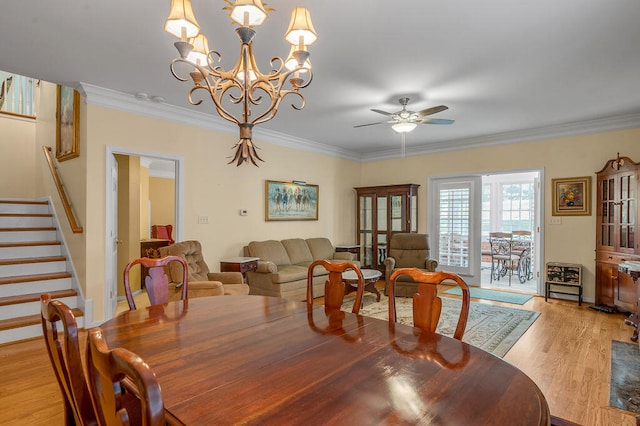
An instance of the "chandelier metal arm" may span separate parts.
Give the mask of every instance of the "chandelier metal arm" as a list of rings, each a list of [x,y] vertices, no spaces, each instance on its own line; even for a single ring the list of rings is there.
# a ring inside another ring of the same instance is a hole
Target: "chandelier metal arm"
[[[236,153],[230,162],[235,162],[238,166],[245,162],[257,165],[256,160],[263,161],[259,156],[252,141],[252,130],[254,125],[266,122],[274,118],[283,99],[290,94],[297,96],[299,101],[290,104],[296,110],[302,110],[307,102],[300,91],[311,83],[313,77],[307,49],[317,38],[308,10],[302,6],[294,8],[285,38],[292,46],[286,61],[279,57],[272,57],[270,62],[271,70],[264,74],[258,69],[253,52],[253,40],[256,34],[254,27],[262,23],[271,9],[265,9],[260,0],[227,0],[230,19],[241,26],[235,29],[240,41],[240,53],[237,63],[227,71],[221,65],[221,56],[218,52],[209,50],[207,38],[201,33],[189,0],[172,0],[171,9],[165,24],[165,30],[180,40],[174,43],[180,56],[170,63],[171,74],[179,81],[186,82],[191,78],[193,85],[188,92],[188,101],[193,105],[200,105],[206,97],[201,90],[208,92],[219,116],[239,126],[240,138],[234,148]],[[189,64],[193,70],[188,76],[179,74],[178,62]]]

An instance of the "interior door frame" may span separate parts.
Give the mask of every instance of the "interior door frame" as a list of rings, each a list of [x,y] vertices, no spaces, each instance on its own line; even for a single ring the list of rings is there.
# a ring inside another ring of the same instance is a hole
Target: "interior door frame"
[[[518,173],[537,172],[539,177],[535,189],[535,224],[534,228],[535,232],[534,240],[537,248],[537,254],[534,259],[537,275],[533,278],[537,278],[537,294],[544,294],[544,268],[545,252],[544,248],[545,236],[545,182],[545,178],[544,167],[538,168],[516,169],[496,171],[444,175],[429,177],[427,179],[428,202],[427,211],[427,229],[431,237],[432,242],[436,240],[434,217],[434,212],[438,205],[435,199],[436,195],[435,184],[438,180],[478,177],[485,175],[514,174]],[[481,226],[479,221],[477,229],[473,229],[478,233],[478,245],[472,249],[478,251],[477,255],[480,259],[480,242]],[[478,261],[477,266],[477,276],[480,277],[480,264]],[[435,257],[435,252],[431,254]]]
[[[184,223],[183,219],[184,193],[184,157],[168,154],[106,145],[106,188],[105,195],[106,199],[105,232],[105,320],[112,318],[115,312],[115,306],[117,306],[117,272],[115,271],[117,263],[117,252],[113,248],[112,233],[117,227],[117,217],[112,214],[117,198],[114,199],[112,184],[113,180],[117,180],[117,176],[113,176],[113,163],[117,161],[114,154],[130,156],[145,157],[173,161],[175,165],[175,193],[174,208],[175,220],[174,237],[175,241],[181,241]]]

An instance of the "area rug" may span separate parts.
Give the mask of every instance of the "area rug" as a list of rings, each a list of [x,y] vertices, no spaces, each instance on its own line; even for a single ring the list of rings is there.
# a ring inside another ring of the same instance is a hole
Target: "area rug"
[[[640,413],[640,350],[637,343],[633,344],[614,340],[612,343],[610,391],[609,405],[615,407],[631,412]]]
[[[534,296],[525,294],[477,288],[470,288],[470,292],[471,298],[475,298],[494,301],[504,302],[522,305],[531,299]],[[455,287],[444,292],[444,294],[457,295],[461,295],[461,290],[459,287]]]
[[[463,339],[466,342],[502,358],[534,322],[541,313],[521,309],[509,308],[481,303],[471,302],[469,316]],[[457,299],[443,297],[443,307],[439,323],[436,332],[452,337],[459,316],[461,301]],[[380,302],[372,302],[373,298],[369,298],[367,293],[360,315],[381,319],[388,320],[388,299],[383,295]],[[396,309],[398,322],[409,325],[413,325],[412,316],[412,298],[396,298]],[[354,300],[349,298],[342,306],[342,310],[350,311]]]

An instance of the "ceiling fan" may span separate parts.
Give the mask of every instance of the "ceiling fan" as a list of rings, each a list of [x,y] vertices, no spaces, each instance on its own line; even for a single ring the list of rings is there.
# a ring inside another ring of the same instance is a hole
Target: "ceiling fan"
[[[389,121],[378,122],[354,126],[355,128],[387,123],[392,124],[392,128],[399,133],[406,133],[411,131],[419,124],[430,124],[449,125],[455,122],[453,120],[447,119],[427,118],[431,115],[449,109],[444,105],[437,106],[429,108],[416,112],[405,109],[410,100],[409,98],[405,97],[398,100],[402,106],[402,110],[394,113],[389,112],[376,109],[371,109],[371,111],[390,117]]]

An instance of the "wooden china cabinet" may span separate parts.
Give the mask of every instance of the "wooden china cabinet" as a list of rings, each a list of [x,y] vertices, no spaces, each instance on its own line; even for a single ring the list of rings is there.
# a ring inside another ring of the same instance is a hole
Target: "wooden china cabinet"
[[[384,270],[384,262],[387,252],[387,244],[393,233],[402,232],[417,232],[417,194],[418,184],[401,184],[395,185],[362,187],[355,188],[357,195],[357,238],[361,251],[360,259],[362,268],[367,268]]]
[[[637,195],[640,170],[640,163],[636,163],[627,157],[622,157],[618,154],[617,158],[607,161],[603,169],[597,172],[597,202],[596,257],[596,305],[615,306],[619,311],[637,313],[638,301],[636,285],[629,275],[618,271],[618,265],[624,261],[635,260],[640,260],[640,242],[635,237],[635,231],[638,221],[638,204]]]

